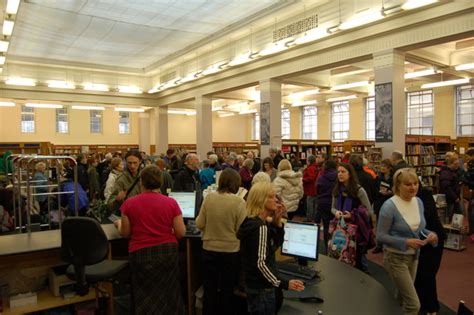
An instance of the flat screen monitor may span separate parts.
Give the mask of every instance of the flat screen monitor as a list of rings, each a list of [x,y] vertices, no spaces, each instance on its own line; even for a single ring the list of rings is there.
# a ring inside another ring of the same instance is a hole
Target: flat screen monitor
[[[194,219],[196,214],[196,193],[194,192],[170,192],[168,196],[176,200],[182,212],[183,218],[190,219]]]
[[[299,259],[317,261],[318,256],[319,224],[299,222],[292,221],[288,221],[284,226],[284,231],[285,231],[283,244],[281,250],[282,255],[295,257]]]

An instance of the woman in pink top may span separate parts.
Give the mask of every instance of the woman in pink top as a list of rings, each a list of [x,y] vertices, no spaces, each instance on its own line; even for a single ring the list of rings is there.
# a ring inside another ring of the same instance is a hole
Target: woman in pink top
[[[129,245],[129,254],[132,288],[132,301],[135,314],[184,314],[184,307],[182,302],[178,276],[178,247],[177,240],[183,237],[185,233],[185,227],[180,209],[176,201],[159,193],[162,179],[161,172],[154,164],[143,169],[140,176],[143,191],[140,195],[127,199],[121,207],[122,219],[115,222],[119,232],[123,237],[130,238]]]

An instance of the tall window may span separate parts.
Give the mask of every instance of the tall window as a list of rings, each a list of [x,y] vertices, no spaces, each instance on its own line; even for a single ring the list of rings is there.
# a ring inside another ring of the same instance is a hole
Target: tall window
[[[56,109],[56,132],[59,133],[68,133],[68,112],[67,108],[62,108],[60,109]]]
[[[289,139],[290,137],[290,113],[289,109],[285,108],[286,109],[282,109],[281,114],[281,127],[282,139]]]
[[[433,99],[433,95],[432,90],[423,91],[411,92],[407,93],[407,133],[417,135],[433,135],[433,116],[434,112]]]
[[[302,138],[305,139],[317,139],[317,107],[315,106],[304,106],[302,110]]]
[[[129,134],[130,132],[130,117],[129,112],[119,112],[119,134]]]
[[[34,133],[35,131],[35,113],[34,108],[23,106],[21,106],[21,132],[24,133]]]
[[[90,113],[90,132],[93,133],[101,133],[102,131],[102,111],[98,110],[91,110]]]
[[[252,139],[255,140],[260,140],[260,117],[259,113],[255,113],[254,115],[253,124],[253,132]]]
[[[460,86],[456,88],[456,108],[457,116],[456,123],[457,135],[459,136],[474,135],[474,85],[467,85],[465,86]]]
[[[332,124],[332,140],[337,141],[343,141],[348,139],[349,133],[349,105],[348,101],[341,101],[337,102],[332,102],[332,113],[331,117],[332,121],[331,126]]]
[[[375,140],[375,99],[374,97],[370,97],[366,99],[366,140]]]

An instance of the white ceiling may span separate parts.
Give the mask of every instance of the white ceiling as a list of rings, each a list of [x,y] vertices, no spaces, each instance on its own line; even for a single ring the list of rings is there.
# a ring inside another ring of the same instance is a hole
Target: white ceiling
[[[18,57],[108,66],[138,68],[142,69],[186,48],[191,45],[233,24],[243,21],[248,17],[281,2],[272,0],[102,0],[26,0],[21,3],[17,17],[8,55]]]

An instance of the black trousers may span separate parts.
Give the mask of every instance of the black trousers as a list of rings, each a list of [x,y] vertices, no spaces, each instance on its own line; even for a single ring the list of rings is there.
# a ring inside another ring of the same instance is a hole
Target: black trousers
[[[226,253],[209,251],[204,249],[202,251],[202,263],[203,273],[202,275],[204,291],[203,312],[204,315],[231,314],[235,309],[233,306],[234,297],[233,290],[237,285],[240,266],[240,257],[239,253]]]
[[[440,308],[437,295],[436,276],[440,266],[443,252],[443,243],[439,242],[437,247],[432,247],[431,245],[427,245],[421,248],[420,253],[418,267],[415,282],[415,286],[420,302],[421,306],[420,310],[432,313],[433,312],[438,312]]]

